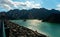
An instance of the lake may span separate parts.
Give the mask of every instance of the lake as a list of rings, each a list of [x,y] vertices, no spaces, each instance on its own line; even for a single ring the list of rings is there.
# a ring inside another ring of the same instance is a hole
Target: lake
[[[27,21],[19,20],[9,20],[12,22],[19,24],[21,26],[23,26],[33,30],[46,35],[49,37],[60,37],[60,24],[55,23],[43,22],[40,20],[25,20]]]

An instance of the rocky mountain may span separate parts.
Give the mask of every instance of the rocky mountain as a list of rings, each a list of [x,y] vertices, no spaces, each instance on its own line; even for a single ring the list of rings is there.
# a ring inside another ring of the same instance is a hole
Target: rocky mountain
[[[44,8],[36,9],[32,8],[34,9],[27,10],[23,10],[25,9],[21,10],[17,9],[11,10],[7,12],[0,12],[0,19],[37,19],[45,21],[49,21],[50,20],[55,21],[55,20],[59,22],[60,21],[59,16],[60,18],[60,11],[53,9],[49,10]]]

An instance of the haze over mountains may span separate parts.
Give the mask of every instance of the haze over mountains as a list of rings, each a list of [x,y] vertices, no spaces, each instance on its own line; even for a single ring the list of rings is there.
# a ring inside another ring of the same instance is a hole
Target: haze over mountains
[[[0,12],[0,19],[39,19],[40,20],[52,22],[52,21],[55,22],[60,22],[60,11],[53,9],[49,10],[44,8],[36,9],[35,8],[28,10],[23,10],[25,9],[21,10],[17,9],[11,10],[7,12]]]

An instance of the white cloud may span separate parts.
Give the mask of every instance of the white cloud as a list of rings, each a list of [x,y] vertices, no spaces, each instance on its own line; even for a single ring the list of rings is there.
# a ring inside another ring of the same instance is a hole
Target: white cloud
[[[6,9],[10,10],[11,9],[17,8],[20,9],[21,8],[22,9],[26,9],[37,8],[41,8],[41,4],[38,4],[33,1],[31,2],[32,1],[20,2],[15,2],[17,1],[13,2],[12,0],[0,0],[0,6],[1,6]]]
[[[9,0],[0,0],[0,7],[1,7],[8,10],[12,9],[12,6],[14,6],[13,1]]]
[[[40,4],[36,4],[33,2],[26,1],[25,3],[27,7],[34,8],[40,8],[42,6]]]
[[[60,4],[58,4],[57,7],[60,7]]]
[[[1,5],[0,6],[0,7],[4,8],[8,10],[12,9],[9,5],[5,4]]]
[[[41,8],[41,5],[39,4],[37,4],[33,2],[25,1],[27,2],[14,2],[14,5],[18,7],[21,6],[19,7],[26,8]]]
[[[58,4],[56,10],[60,10],[60,4]]]

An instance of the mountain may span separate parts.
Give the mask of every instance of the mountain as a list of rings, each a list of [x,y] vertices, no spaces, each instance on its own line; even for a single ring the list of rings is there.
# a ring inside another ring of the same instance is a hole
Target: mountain
[[[44,8],[36,9],[34,8],[29,10],[23,10],[25,9],[21,10],[17,9],[11,10],[7,12],[0,12],[0,19],[4,18],[5,19],[37,19],[45,21],[58,21],[59,23],[60,19],[59,16],[60,18],[60,11],[53,9],[49,10]]]

